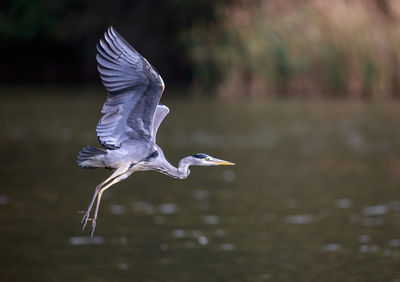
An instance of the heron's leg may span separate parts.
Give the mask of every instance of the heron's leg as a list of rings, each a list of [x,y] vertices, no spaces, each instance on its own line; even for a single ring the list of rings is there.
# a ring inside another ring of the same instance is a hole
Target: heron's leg
[[[88,208],[83,217],[81,221],[81,225],[82,223],[83,225],[82,229],[84,230],[88,220],[89,220],[91,210],[95,200],[100,190],[104,184],[104,182],[102,182],[96,187],[95,192],[90,203]]]
[[[131,173],[126,173],[116,177],[109,183],[98,191],[97,201],[95,211],[92,220],[92,224],[91,237],[93,237],[94,232],[96,225],[96,221],[99,209],[101,199],[103,192],[109,188],[113,185],[127,178]]]
[[[113,179],[125,173],[127,169],[126,167],[121,167],[116,170],[115,170],[113,174],[104,181],[97,186],[94,194],[88,208],[83,217],[81,221],[81,224],[83,224],[83,230],[84,230],[88,220],[89,220],[90,214],[90,212],[92,208],[96,198],[99,192],[104,185],[109,182]]]

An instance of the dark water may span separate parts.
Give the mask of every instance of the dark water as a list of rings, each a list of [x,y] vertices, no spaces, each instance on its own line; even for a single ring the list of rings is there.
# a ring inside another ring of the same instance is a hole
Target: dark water
[[[400,104],[375,105],[339,102],[326,103],[312,102],[227,103],[213,100],[163,100],[172,110],[159,131],[158,141],[173,164],[186,155],[202,152],[237,163],[236,167],[193,167],[190,177],[184,181],[172,179],[155,172],[137,173],[105,193],[94,238],[90,240],[88,231],[81,231],[79,210],[86,209],[96,185],[111,174],[106,170],[80,170],[75,163],[76,154],[85,144],[96,144],[95,128],[104,96],[100,93],[77,95],[75,90],[25,90],[22,94],[15,90],[3,90],[0,107],[1,135],[0,139],[2,184],[0,190],[0,281],[400,281]]]

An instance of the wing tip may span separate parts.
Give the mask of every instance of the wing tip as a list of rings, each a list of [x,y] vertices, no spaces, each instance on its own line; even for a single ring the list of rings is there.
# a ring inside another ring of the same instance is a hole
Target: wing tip
[[[105,33],[105,38],[107,38],[107,36],[110,38],[114,37],[113,36],[113,28],[114,27],[110,26]]]
[[[112,26],[111,25],[108,29],[109,35],[112,37],[119,38],[121,37],[114,27]]]

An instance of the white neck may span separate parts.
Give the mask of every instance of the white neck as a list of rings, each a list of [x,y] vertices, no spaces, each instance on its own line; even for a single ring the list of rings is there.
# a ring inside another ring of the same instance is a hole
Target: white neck
[[[163,164],[163,168],[161,169],[156,169],[160,172],[174,178],[182,179],[186,179],[189,175],[190,173],[189,166],[193,164],[192,158],[190,156],[184,158],[179,161],[178,168],[177,168],[172,165],[166,160]]]

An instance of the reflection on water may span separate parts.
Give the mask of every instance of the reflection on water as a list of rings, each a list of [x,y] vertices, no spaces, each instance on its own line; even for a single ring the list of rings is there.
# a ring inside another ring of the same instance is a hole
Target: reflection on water
[[[400,239],[391,239],[389,242],[389,246],[392,247],[400,247]]]
[[[182,182],[154,172],[138,173],[107,191],[101,206],[95,237],[90,239],[88,231],[81,231],[79,210],[86,208],[96,185],[110,175],[108,170],[80,170],[75,163],[76,154],[84,144],[96,144],[94,130],[103,96],[43,95],[34,92],[21,103],[21,96],[7,96],[1,106],[1,146],[3,182],[0,192],[0,256],[3,267],[0,272],[3,281],[287,281],[395,281],[400,278],[399,264],[400,256],[400,112],[397,105],[369,105],[337,103],[330,104],[272,103],[250,105],[209,101],[165,102],[172,110],[160,130],[158,139],[168,158],[174,164],[183,156],[202,152],[236,162],[236,166],[228,169],[223,167],[192,168],[190,177]]]
[[[173,232],[172,232],[174,237],[177,238],[186,238],[187,234],[188,233],[184,230],[180,229],[175,229],[177,230],[173,230]]]
[[[204,223],[207,224],[215,225],[219,224],[220,221],[219,216],[213,215],[207,215],[205,216],[204,217]]]
[[[345,199],[337,199],[335,203],[336,208],[341,209],[347,209],[351,208],[352,204],[352,200],[347,198],[343,198]]]
[[[78,237],[71,237],[69,241],[70,244],[73,245],[80,245],[97,244],[102,244],[104,243],[104,239],[105,238],[96,236],[94,237],[85,237],[82,236]]]
[[[168,203],[164,204],[161,204],[159,207],[159,212],[162,214],[173,214],[177,213],[179,209],[177,205],[174,203]]]
[[[362,243],[368,243],[370,240],[370,236],[365,234],[361,234],[359,237],[359,242]]]
[[[327,244],[323,246],[323,251],[327,251],[331,252],[335,251],[339,251],[341,247],[341,245],[336,243],[329,243],[331,244]]]
[[[114,205],[110,205],[110,212],[115,215],[121,215],[125,214],[125,207],[121,205],[113,204]]]
[[[306,224],[310,223],[314,221],[314,219],[313,215],[303,214],[305,215],[289,215],[285,216],[285,219],[284,219],[286,223],[295,224]]]
[[[225,169],[223,172],[222,177],[225,182],[233,182],[235,180],[236,176],[235,172],[233,170],[229,169]]]
[[[0,205],[7,205],[8,203],[8,197],[5,195],[0,195]]]
[[[145,201],[134,201],[133,206],[133,207],[136,211],[143,212],[149,214],[154,214],[155,210],[154,206],[149,203]]]
[[[235,249],[235,245],[227,243],[224,243],[220,244],[220,246],[221,250],[228,251],[234,251]]]
[[[387,214],[388,210],[388,209],[386,205],[378,205],[374,206],[367,206],[363,208],[363,210],[362,214],[365,216],[376,216],[383,215]]]

